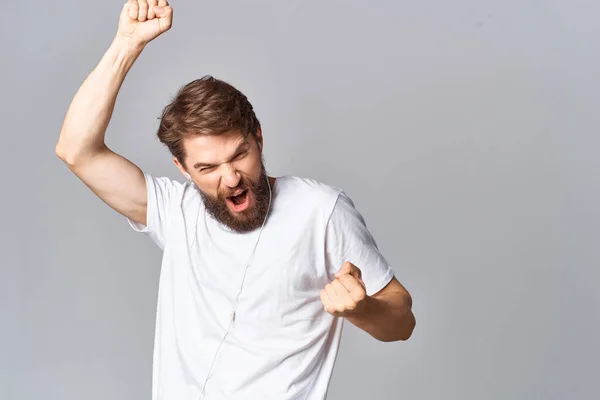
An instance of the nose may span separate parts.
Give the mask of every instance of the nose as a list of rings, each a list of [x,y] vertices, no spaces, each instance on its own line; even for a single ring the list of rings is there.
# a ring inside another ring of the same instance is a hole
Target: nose
[[[227,186],[231,188],[237,187],[241,179],[241,176],[231,163],[227,163],[229,164],[224,165],[222,176],[223,183]]]

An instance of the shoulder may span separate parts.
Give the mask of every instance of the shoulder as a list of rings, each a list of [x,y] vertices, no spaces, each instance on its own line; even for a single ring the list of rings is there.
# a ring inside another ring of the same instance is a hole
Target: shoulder
[[[339,196],[344,191],[341,188],[310,178],[286,175],[288,176],[277,177],[276,184],[281,192],[292,195],[297,198],[299,197],[304,201],[322,203],[322,202],[333,205]]]
[[[338,187],[310,178],[289,175],[276,178],[275,188],[277,209],[294,214],[306,220],[311,220],[315,218],[322,221],[326,221],[332,213],[338,198],[343,191]]]
[[[149,196],[155,197],[157,201],[161,201],[166,206],[173,206],[178,208],[183,207],[192,203],[198,203],[199,196],[193,185],[189,182],[182,183],[176,180],[166,176],[155,176],[147,172],[144,172]]]

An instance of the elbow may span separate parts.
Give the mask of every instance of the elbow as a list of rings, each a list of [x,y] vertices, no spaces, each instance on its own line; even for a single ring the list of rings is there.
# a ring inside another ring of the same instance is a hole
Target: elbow
[[[55,154],[62,160],[66,162],[71,158],[69,154],[68,146],[65,142],[62,131],[61,130],[61,134],[55,146]]]
[[[75,157],[71,154],[70,154],[59,144],[58,143],[55,147],[55,153],[59,159],[60,159],[71,168],[75,165],[76,161],[76,157]]]
[[[416,320],[411,310],[406,316],[393,332],[385,336],[375,338],[382,342],[386,342],[407,341],[412,335],[414,331],[416,324]]]
[[[412,335],[416,325],[416,319],[412,310],[412,297],[407,292],[404,298],[404,309],[406,310],[403,316],[399,321],[398,326],[396,330],[397,336],[396,340],[401,341],[407,341]]]
[[[92,158],[93,156],[102,152],[105,148],[105,146],[99,148],[95,148],[91,149],[88,147],[85,148],[81,147],[75,147],[67,148],[67,146],[59,140],[55,147],[55,154],[66,164],[71,168],[77,165],[81,164],[82,161]]]
[[[60,144],[60,142],[56,144],[55,149],[55,153],[61,160],[65,161],[66,159],[67,158],[64,150]]]
[[[410,314],[410,318],[409,322],[406,327],[403,331],[399,339],[401,341],[407,341],[412,335],[414,331],[416,324],[416,320],[412,311],[408,314]]]

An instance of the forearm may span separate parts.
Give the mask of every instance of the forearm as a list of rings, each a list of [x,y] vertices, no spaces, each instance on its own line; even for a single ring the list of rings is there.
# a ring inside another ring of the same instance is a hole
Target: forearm
[[[389,293],[377,297],[369,296],[365,298],[365,304],[356,315],[345,317],[349,321],[359,328],[365,331],[378,340],[386,342],[400,340],[407,340],[411,335],[416,323],[415,318],[411,310],[412,304],[410,296],[402,293]]]
[[[128,72],[143,49],[143,46],[135,45],[117,35],[99,63],[83,83],[75,95],[67,111],[56,148],[56,152],[59,156],[67,161],[73,161],[83,156],[89,155],[104,148],[105,133],[112,114],[119,90]]]

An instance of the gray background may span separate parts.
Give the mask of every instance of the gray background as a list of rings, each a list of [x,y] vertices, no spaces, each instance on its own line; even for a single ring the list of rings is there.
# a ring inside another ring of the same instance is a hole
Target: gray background
[[[124,83],[107,136],[109,146],[151,173],[182,179],[155,135],[160,112],[180,86],[207,73],[228,81],[248,95],[264,127],[267,169],[274,176],[290,174],[315,178],[345,189],[365,218],[382,251],[413,296],[417,327],[409,342],[381,343],[347,323],[328,399],[598,399],[600,273],[598,152],[600,112],[599,2],[595,0],[532,1],[468,0],[420,2],[302,1],[207,2],[174,0],[174,28],[147,47]],[[115,34],[122,1],[3,2],[1,20],[2,212],[0,298],[0,399],[149,399],[154,319],[161,252],[149,239],[130,230],[124,218],[96,198],[53,153],[64,115],[76,90],[98,62]]]

